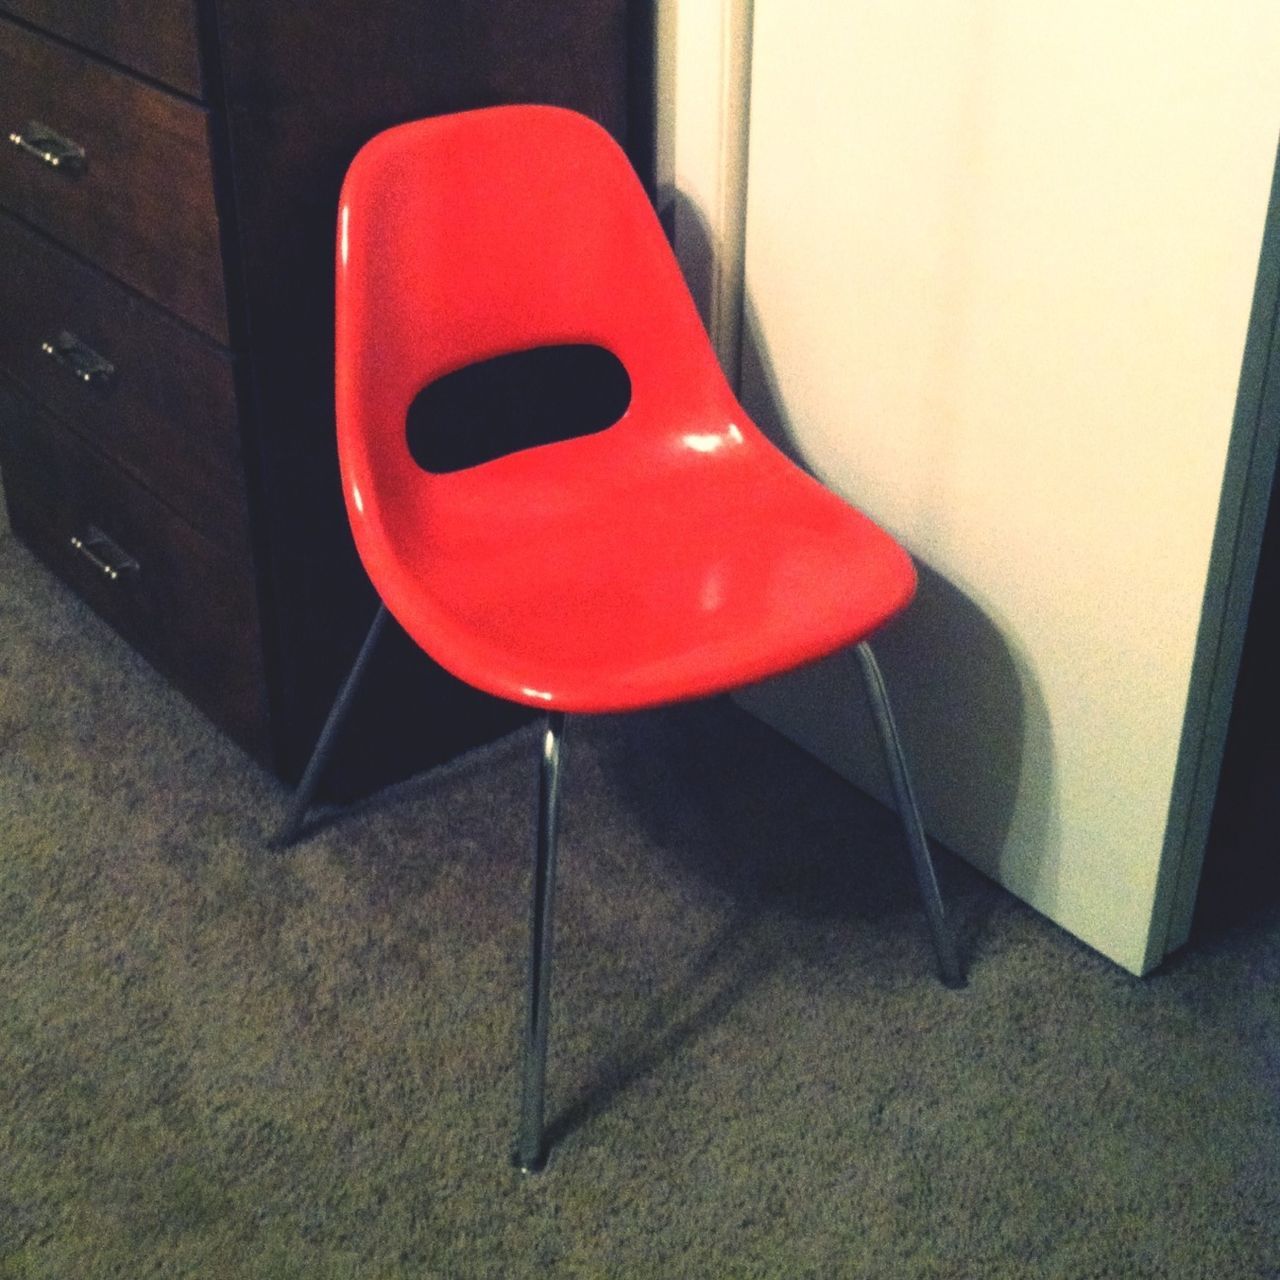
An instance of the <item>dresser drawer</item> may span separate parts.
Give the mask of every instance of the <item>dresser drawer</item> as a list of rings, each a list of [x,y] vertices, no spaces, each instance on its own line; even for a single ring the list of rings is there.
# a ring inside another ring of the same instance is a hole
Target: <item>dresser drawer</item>
[[[90,0],[0,0],[0,12],[10,13],[196,98],[202,96],[202,81],[198,51],[195,0]]]
[[[7,215],[0,213],[0,280],[5,281],[6,305],[0,308],[0,368],[43,405],[127,469],[208,536],[235,551],[247,548],[247,520],[232,359],[226,352]]]
[[[219,341],[228,341],[226,302],[212,174],[209,122],[205,109],[7,20],[0,18],[0,124],[9,141],[0,145],[0,203]],[[66,143],[75,149],[55,164],[48,161]]]
[[[35,552],[217,723],[256,755],[266,758],[267,742],[260,631],[252,574],[247,562],[224,552],[12,389],[0,383],[0,465],[13,528]]]

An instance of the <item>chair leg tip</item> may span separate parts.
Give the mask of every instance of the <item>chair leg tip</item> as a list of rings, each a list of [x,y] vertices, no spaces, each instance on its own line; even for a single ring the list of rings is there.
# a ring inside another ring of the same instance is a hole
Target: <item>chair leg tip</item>
[[[540,1149],[531,1157],[524,1156],[518,1149],[511,1152],[511,1165],[525,1175],[534,1175],[542,1173],[546,1168],[548,1161],[548,1152],[544,1149]]]

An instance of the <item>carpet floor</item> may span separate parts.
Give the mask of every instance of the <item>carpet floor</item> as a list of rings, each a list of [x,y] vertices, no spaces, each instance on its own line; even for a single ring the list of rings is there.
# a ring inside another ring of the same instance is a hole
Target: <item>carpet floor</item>
[[[1280,1276],[1280,919],[1275,912],[1188,951],[1146,981],[1131,978],[951,858],[939,868],[971,977],[963,992],[939,984],[895,819],[725,701],[569,725],[548,1106],[556,1143],[548,1172],[530,1179],[509,1168],[523,984],[535,740],[528,730],[320,822],[288,853],[263,847],[288,798],[283,787],[250,762],[11,540],[0,533],[0,1277],[16,1277],[605,1277],[1238,1278]]]

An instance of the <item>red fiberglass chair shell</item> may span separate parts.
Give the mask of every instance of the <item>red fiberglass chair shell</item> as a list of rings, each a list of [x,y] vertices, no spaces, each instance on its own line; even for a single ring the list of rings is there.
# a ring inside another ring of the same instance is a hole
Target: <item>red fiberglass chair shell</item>
[[[916,583],[910,559],[887,534],[784,458],[751,424],[724,380],[661,228],[625,155],[605,131],[582,116],[550,108],[501,108],[409,124],[373,139],[352,164],[342,198],[337,313],[337,410],[344,489],[356,544],[370,577],[395,619],[442,665],[473,686],[515,701],[573,712],[621,711],[724,691],[790,668],[862,639],[907,604]],[[503,353],[561,342],[600,345],[617,356],[631,378],[632,400],[622,418],[607,431],[513,454],[473,469],[432,475],[415,464],[405,440],[405,410],[421,387],[462,366]]]
[[[547,106],[495,107],[405,124],[371,139],[350,166],[339,207],[336,325],[338,446],[345,499],[358,552],[387,612],[443,667],[483,691],[549,711],[538,848],[524,1101],[517,1157],[525,1169],[543,1158],[542,1106],[559,740],[564,713],[619,712],[715,694],[797,666],[862,640],[909,603],[917,581],[909,557],[890,536],[789,461],[751,423],[725,381],[657,218],[623,151],[601,127],[576,113]],[[407,409],[424,387],[463,367],[497,356],[557,344],[592,344],[614,354],[630,376],[631,400],[617,422],[596,433],[523,450],[460,470],[433,474],[415,462],[406,438]],[[959,971],[942,925],[927,852],[914,847],[945,977],[957,981]],[[874,698],[884,694],[869,650],[860,649]],[[357,681],[376,627],[348,685]]]

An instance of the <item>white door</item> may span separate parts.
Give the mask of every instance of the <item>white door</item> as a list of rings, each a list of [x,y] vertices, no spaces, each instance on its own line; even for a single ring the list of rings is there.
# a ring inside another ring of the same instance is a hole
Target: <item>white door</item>
[[[1271,0],[1081,0],[1073,5],[1036,0],[755,0],[747,168],[743,393],[749,411],[827,482],[885,524],[918,558],[921,596],[878,646],[898,708],[931,833],[1074,934],[1133,972],[1145,972],[1182,939],[1197,837],[1216,771],[1212,653],[1241,610],[1215,582],[1232,564],[1210,562],[1219,518],[1229,532],[1248,496],[1236,462],[1257,444],[1233,419],[1280,123],[1280,7]],[[839,660],[747,694],[746,704],[872,792],[886,795],[852,664]]]

